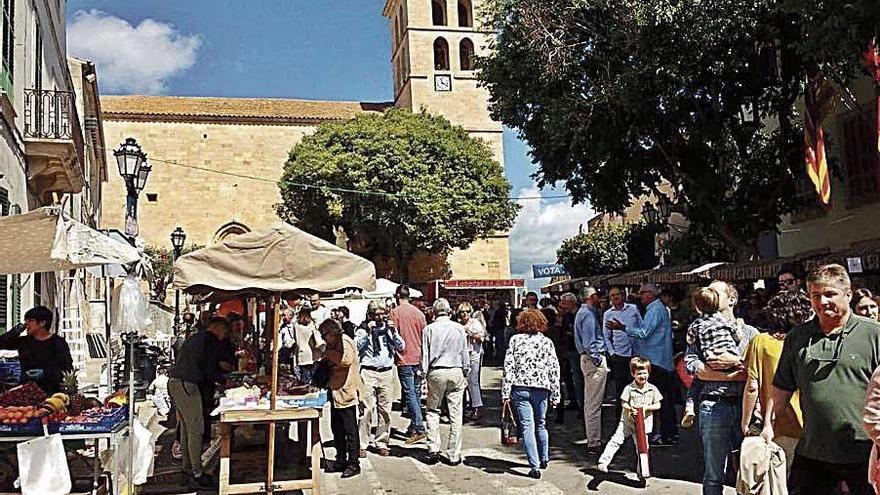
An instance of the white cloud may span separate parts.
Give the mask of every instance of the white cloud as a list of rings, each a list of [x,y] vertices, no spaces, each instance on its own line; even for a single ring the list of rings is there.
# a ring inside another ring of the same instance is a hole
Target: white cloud
[[[134,27],[127,21],[97,10],[76,12],[67,32],[69,53],[77,57],[94,61],[98,68],[99,81],[105,92],[159,94],[166,91],[168,79],[193,66],[201,43],[200,35],[182,35],[173,25],[147,18]]]
[[[535,290],[548,283],[550,279],[533,279],[531,268],[532,263],[554,263],[556,259],[556,251],[564,239],[576,234],[582,224],[585,230],[587,222],[595,213],[586,205],[571,206],[568,200],[557,201],[545,200],[526,200],[521,202],[523,207],[511,232],[510,241],[511,271],[515,278],[524,278],[529,289]],[[523,197],[544,196],[536,187],[522,188],[516,196]]]

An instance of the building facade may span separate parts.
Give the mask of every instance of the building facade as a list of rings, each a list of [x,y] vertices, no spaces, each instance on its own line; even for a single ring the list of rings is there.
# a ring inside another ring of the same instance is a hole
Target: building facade
[[[255,98],[221,98],[146,96],[104,96],[102,101],[106,138],[112,148],[129,136],[139,140],[153,168],[138,205],[139,236],[149,245],[170,248],[169,234],[179,225],[188,233],[187,242],[202,246],[279,221],[274,208],[281,198],[277,184],[291,148],[323,122],[349,119],[363,112],[381,112],[393,103],[374,103]],[[442,4],[445,14],[442,25],[433,25],[431,14],[440,4],[429,0],[387,2],[383,13],[391,19],[391,62],[395,96],[394,105],[441,115],[487,142],[503,167],[502,126],[489,117],[487,92],[478,87],[472,63],[475,50],[484,48],[487,34],[474,27],[472,4],[451,0]],[[453,251],[448,257],[417,255],[410,267],[411,283],[424,284],[439,279],[506,279],[510,277],[509,251],[506,232],[476,241],[469,249]],[[104,227],[122,229],[124,224],[125,188],[119,174],[111,174],[105,189]],[[386,260],[376,260],[379,276],[393,276],[394,266]],[[112,160],[112,149],[107,149],[108,159]]]
[[[85,61],[68,58],[66,52],[65,3],[39,0],[0,0],[0,25],[2,29],[0,60],[0,112],[2,116],[0,151],[0,215],[24,213],[46,205],[62,205],[69,215],[92,226],[100,222],[100,184],[106,175],[104,158],[97,81],[93,65]],[[21,321],[25,310],[38,303],[51,305],[62,285],[56,273],[0,276],[0,332]]]
[[[852,87],[856,105],[839,103],[836,111],[823,125],[826,137],[826,147],[831,179],[831,202],[827,207],[820,204],[818,196],[805,173],[799,192],[809,205],[786,217],[780,226],[777,238],[779,254],[783,256],[795,256],[825,250],[842,250],[875,247],[880,249],[880,227],[877,223],[877,212],[880,205],[880,153],[877,146],[876,109],[873,84],[865,78]]]

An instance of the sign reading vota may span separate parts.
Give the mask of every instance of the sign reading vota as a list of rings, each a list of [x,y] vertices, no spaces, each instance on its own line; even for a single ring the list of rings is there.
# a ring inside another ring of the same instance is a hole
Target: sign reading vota
[[[533,278],[546,278],[565,275],[567,274],[565,267],[560,264],[532,264],[533,274]]]

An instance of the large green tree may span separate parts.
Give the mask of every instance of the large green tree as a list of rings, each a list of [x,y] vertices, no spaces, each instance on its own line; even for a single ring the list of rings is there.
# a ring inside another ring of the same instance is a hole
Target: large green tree
[[[557,262],[565,266],[568,273],[575,277],[585,277],[595,275],[616,273],[650,268],[656,265],[658,260],[654,255],[653,231],[642,223],[637,224],[611,224],[587,233],[581,233],[564,240],[557,252]]]
[[[361,252],[371,257],[387,257],[395,260],[400,280],[408,281],[409,262],[416,253],[443,253],[455,248],[466,248],[479,238],[511,228],[519,207],[509,199],[511,187],[488,145],[442,117],[400,109],[391,109],[381,114],[365,114],[345,122],[323,124],[293,148],[279,184],[282,198],[277,210],[281,217],[321,237],[333,239],[333,228],[343,228]]]
[[[660,183],[671,184],[673,209],[685,215],[709,241],[725,246],[729,256],[744,259],[756,254],[759,233],[775,230],[782,216],[798,206],[794,201],[797,184],[805,175],[798,104],[806,74],[820,73],[844,87],[854,78],[865,76],[859,58],[880,25],[880,2],[825,0],[491,0],[485,19],[498,35],[488,56],[479,60],[481,79],[490,92],[492,113],[528,141],[538,168],[535,178],[541,186],[562,181],[575,202],[587,201],[600,212],[620,212],[645,192],[661,196]]]

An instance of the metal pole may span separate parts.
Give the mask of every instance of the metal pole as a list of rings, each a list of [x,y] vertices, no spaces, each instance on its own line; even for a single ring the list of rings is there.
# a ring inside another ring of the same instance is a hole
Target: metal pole
[[[181,321],[180,314],[180,290],[176,288],[175,293],[174,322],[173,323],[173,333],[174,339],[171,341],[176,343],[179,334]],[[174,247],[173,252],[173,264],[177,260],[180,255],[180,250]],[[176,352],[173,345],[172,346],[171,352],[173,358],[176,359]],[[172,272],[173,274],[173,267]]]

